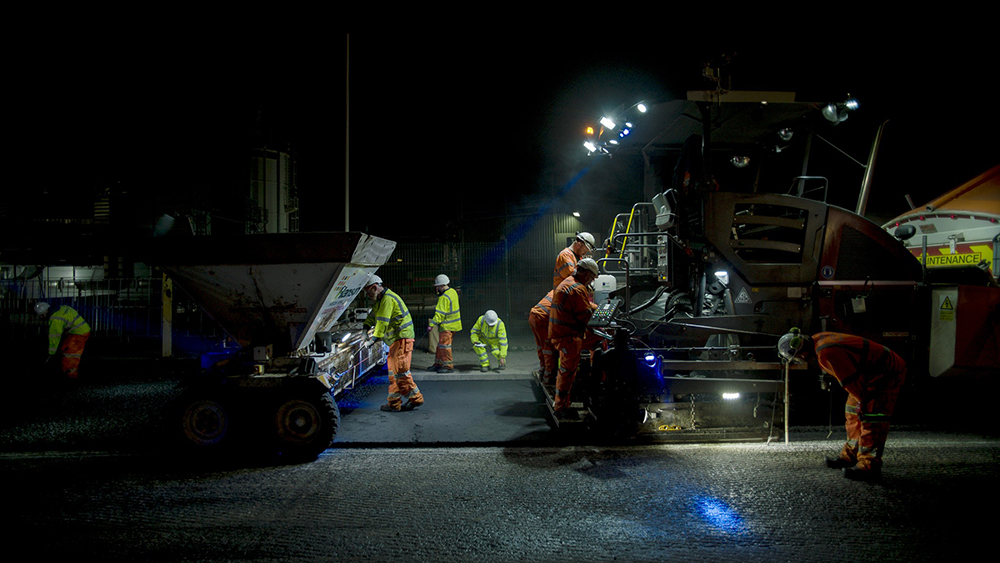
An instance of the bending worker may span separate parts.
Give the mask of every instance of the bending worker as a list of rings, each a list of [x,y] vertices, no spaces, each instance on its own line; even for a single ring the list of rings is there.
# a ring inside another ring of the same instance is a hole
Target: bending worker
[[[446,274],[437,275],[434,282],[435,289],[439,296],[435,309],[435,313],[428,326],[428,333],[437,326],[439,336],[434,365],[428,369],[444,373],[450,373],[454,370],[452,350],[453,333],[462,330],[458,295],[457,291],[449,286],[450,280]]]
[[[479,317],[471,330],[470,337],[479,359],[481,372],[487,372],[490,368],[490,362],[487,352],[487,348],[498,361],[498,370],[505,369],[508,346],[505,325],[494,310],[488,310],[485,314]]]
[[[57,353],[61,356],[59,367],[63,374],[71,379],[79,379],[79,366],[86,343],[90,335],[91,328],[78,312],[69,306],[63,305],[52,313],[50,303],[38,302],[34,307],[35,314],[42,320],[47,319],[49,324],[48,341],[48,361],[54,361]]]
[[[597,338],[587,327],[596,305],[592,301],[592,292],[588,286],[600,275],[597,264],[593,259],[584,258],[579,261],[573,274],[561,282],[554,292],[549,321],[549,337],[553,347],[559,352],[559,364],[556,382],[556,396],[554,402],[555,416],[562,418],[572,417],[569,407],[571,403],[570,396],[582,350],[596,348]]]
[[[373,274],[364,290],[368,298],[376,302],[372,312],[364,322],[365,328],[371,328],[370,334],[376,341],[383,340],[389,345],[388,369],[389,373],[389,383],[387,403],[379,407],[383,411],[392,412],[407,411],[424,404],[424,398],[412,377],[410,370],[415,333],[411,316],[404,302],[396,293],[383,287],[383,282],[379,276]],[[403,404],[404,397],[408,401]]]
[[[579,260],[590,255],[593,251],[595,247],[595,239],[589,232],[578,232],[575,241],[569,246],[562,250],[557,256],[553,273],[553,289],[555,289],[561,282],[573,273]]]
[[[883,452],[895,403],[905,378],[906,368],[904,360],[886,347],[861,337],[840,333],[822,332],[809,337],[801,334],[798,328],[794,328],[779,339],[778,353],[789,362],[799,358],[805,361],[815,361],[824,372],[837,380],[849,395],[845,407],[847,440],[838,457],[827,457],[826,462],[827,467],[843,469],[844,477],[857,480],[874,479],[880,477]]]
[[[556,376],[556,356],[548,335],[549,327],[550,310],[552,305],[554,290],[550,290],[531,310],[529,314],[529,322],[536,344],[536,350],[539,361],[539,368],[537,375],[545,384],[554,385]]]

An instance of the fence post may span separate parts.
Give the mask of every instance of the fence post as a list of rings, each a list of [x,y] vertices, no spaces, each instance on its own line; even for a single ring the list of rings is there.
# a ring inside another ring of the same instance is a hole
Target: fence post
[[[172,312],[173,308],[172,293],[172,280],[164,273],[162,279],[162,319],[161,324],[162,346],[162,357],[167,358],[172,357]]]

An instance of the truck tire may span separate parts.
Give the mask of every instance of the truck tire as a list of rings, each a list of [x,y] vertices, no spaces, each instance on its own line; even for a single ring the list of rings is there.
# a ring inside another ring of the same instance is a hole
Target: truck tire
[[[226,402],[215,396],[192,394],[181,398],[178,404],[178,413],[180,421],[181,436],[187,444],[202,448],[217,448],[228,442],[231,434],[232,417],[229,407]]]
[[[332,444],[340,422],[339,408],[330,393],[323,393],[312,397],[300,395],[292,396],[280,401],[274,412],[274,429],[278,447],[282,454],[298,458],[315,458]]]

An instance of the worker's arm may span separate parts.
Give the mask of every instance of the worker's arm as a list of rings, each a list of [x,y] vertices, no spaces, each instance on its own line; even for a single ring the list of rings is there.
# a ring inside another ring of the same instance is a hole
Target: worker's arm
[[[470,340],[474,346],[484,346],[484,338],[481,332],[483,320],[481,316],[474,325],[470,333]]]
[[[508,349],[508,344],[506,331],[505,326],[503,321],[501,320],[498,327],[497,334],[499,347],[499,351],[498,358],[504,359],[507,355]]]
[[[51,357],[56,354],[65,328],[65,320],[55,315],[50,318],[49,324],[48,345],[48,353]]]
[[[393,311],[393,300],[384,298],[378,302],[375,310],[373,310],[372,315],[374,318],[374,329],[372,335],[375,338],[382,338],[386,334]]]

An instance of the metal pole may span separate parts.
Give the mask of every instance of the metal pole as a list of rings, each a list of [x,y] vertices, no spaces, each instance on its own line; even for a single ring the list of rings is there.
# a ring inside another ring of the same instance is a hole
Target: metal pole
[[[790,398],[789,390],[790,374],[790,362],[785,362],[785,378],[784,401],[784,425],[785,443],[789,444],[789,434]]]
[[[346,61],[346,103],[345,122],[346,126],[345,137],[345,202],[344,206],[345,220],[345,224],[344,231],[350,231],[349,220],[349,203],[350,181],[350,175],[349,168],[350,164],[349,151],[350,132],[349,119],[350,114],[349,89],[349,34],[347,34],[346,43],[346,50],[347,54]]]
[[[865,168],[865,172],[856,212],[857,215],[864,216],[871,185],[874,173],[875,164],[879,146],[884,128],[888,121],[884,121],[880,126],[878,130],[870,152],[868,161]]]
[[[163,274],[162,295],[162,321],[161,326],[162,350],[162,357],[166,358],[172,356],[172,312],[173,308],[172,293],[172,280],[165,274]]]

